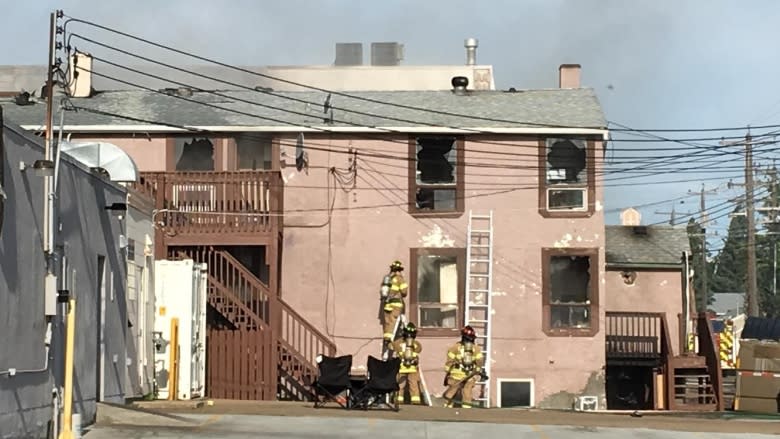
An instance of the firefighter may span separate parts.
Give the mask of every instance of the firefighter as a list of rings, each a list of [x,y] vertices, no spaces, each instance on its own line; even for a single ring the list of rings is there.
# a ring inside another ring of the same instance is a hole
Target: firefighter
[[[382,294],[384,301],[383,309],[384,313],[383,338],[386,345],[391,344],[395,336],[395,325],[398,318],[404,311],[404,299],[408,293],[408,286],[402,274],[403,266],[401,262],[397,260],[390,265],[390,273],[383,279]]]
[[[401,364],[398,377],[399,390],[397,398],[398,403],[404,403],[405,389],[408,385],[412,404],[421,404],[420,391],[420,382],[418,369],[419,363],[419,355],[423,349],[420,342],[416,340],[417,330],[413,323],[409,323],[403,330],[403,336],[392,343],[392,348],[397,358],[401,358]]]
[[[458,391],[462,389],[462,408],[471,408],[472,394],[473,388],[478,378],[486,379],[484,372],[484,358],[480,346],[476,344],[476,333],[471,326],[465,326],[461,332],[461,340],[450,347],[447,353],[445,384],[447,388],[443,395],[446,400],[445,407],[453,407],[453,401]]]

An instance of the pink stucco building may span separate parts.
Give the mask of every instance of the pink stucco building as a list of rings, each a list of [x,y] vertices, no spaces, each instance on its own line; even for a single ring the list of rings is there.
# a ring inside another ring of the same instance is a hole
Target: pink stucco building
[[[421,364],[431,396],[441,395],[446,347],[458,339],[458,330],[468,321],[487,339],[490,383],[483,397],[490,405],[571,408],[579,396],[594,396],[602,409],[606,401],[606,311],[632,309],[643,301],[607,296],[613,285],[618,289],[619,275],[606,269],[603,187],[599,184],[608,129],[594,90],[580,86],[580,65],[561,65],[554,89],[493,91],[473,89],[459,76],[440,90],[363,92],[276,92],[266,89],[219,92],[185,89],[150,91],[102,91],[71,98],[75,111],[65,114],[64,130],[72,141],[106,141],[124,148],[145,175],[138,185],[157,200],[157,257],[193,257],[211,263],[213,330],[260,331],[268,344],[262,368],[264,387],[250,398],[306,398],[305,384],[316,372],[314,358],[318,353],[353,354],[357,371],[369,355],[381,355],[379,284],[391,261],[401,259],[409,285],[407,316],[420,328]],[[8,118],[31,130],[39,130],[44,105],[3,104]],[[492,216],[491,241],[478,241],[475,222],[469,229],[470,214]],[[673,313],[676,302],[659,299],[658,311]],[[479,280],[480,262],[490,257],[490,275]],[[658,283],[650,273],[640,275],[642,282]]]

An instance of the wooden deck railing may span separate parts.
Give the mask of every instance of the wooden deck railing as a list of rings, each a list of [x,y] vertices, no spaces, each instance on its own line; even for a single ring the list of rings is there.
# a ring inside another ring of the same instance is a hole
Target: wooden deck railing
[[[711,322],[706,313],[700,313],[696,319],[696,336],[698,340],[699,355],[705,357],[708,372],[716,398],[717,410],[721,412],[724,408],[721,362],[719,354],[719,350],[715,342],[714,333]]]
[[[140,181],[134,184],[135,189],[146,194],[155,200],[155,209],[159,212],[154,221],[162,222],[177,233],[186,234],[257,233],[270,231],[280,223],[278,215],[273,214],[278,210],[283,192],[281,177],[278,172],[266,171],[183,171],[179,172],[146,172],[141,174]]]
[[[336,352],[335,343],[305,319],[288,304],[271,292],[268,286],[247,269],[228,252],[208,246],[183,248],[177,252],[181,256],[187,256],[198,262],[206,263],[210,282],[215,283],[218,290],[231,290],[233,294],[222,294],[226,298],[237,302],[238,310],[224,317],[244,318],[246,314],[259,321],[258,326],[269,327],[273,330],[277,340],[276,363],[283,371],[286,378],[284,393],[304,394],[299,390],[308,387],[306,381],[318,373],[316,358],[319,354],[333,356]],[[233,322],[240,326],[245,322]]]
[[[651,359],[657,359],[662,357],[663,332],[664,327],[662,314],[654,313],[628,312],[608,312],[606,314],[606,331],[607,357]]]

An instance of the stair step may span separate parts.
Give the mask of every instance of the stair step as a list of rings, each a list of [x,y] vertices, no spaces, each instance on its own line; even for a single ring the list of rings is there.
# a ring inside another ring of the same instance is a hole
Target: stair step
[[[488,259],[471,259],[470,262],[473,263],[489,263],[492,262]]]
[[[472,288],[468,290],[470,291],[468,292],[475,293],[487,293],[490,291],[486,289],[476,289]]]
[[[470,247],[475,248],[488,248],[491,246],[488,244],[471,244]]]
[[[471,215],[471,218],[474,219],[492,219],[492,216],[488,215]]]
[[[473,229],[472,228],[471,233],[478,233],[480,234],[489,233],[493,232],[491,230],[477,229]]]

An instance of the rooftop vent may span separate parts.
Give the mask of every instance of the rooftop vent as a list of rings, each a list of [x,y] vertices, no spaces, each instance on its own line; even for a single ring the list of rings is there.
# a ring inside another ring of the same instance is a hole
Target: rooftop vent
[[[463,76],[456,76],[452,78],[451,82],[454,94],[462,95],[466,93],[469,81],[467,77]]]
[[[371,64],[377,66],[395,66],[400,65],[400,61],[404,59],[404,45],[396,42],[375,42],[371,44]]]
[[[358,66],[363,64],[363,47],[362,43],[336,43],[336,55],[334,64],[337,66]]]
[[[466,65],[472,66],[476,64],[476,50],[478,46],[478,40],[475,38],[469,38],[464,41],[464,46],[466,49]]]

